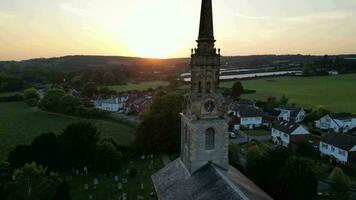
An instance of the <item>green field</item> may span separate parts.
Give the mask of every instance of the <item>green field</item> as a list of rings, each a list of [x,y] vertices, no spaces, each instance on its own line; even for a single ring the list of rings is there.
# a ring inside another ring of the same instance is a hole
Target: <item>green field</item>
[[[82,121],[89,122],[97,126],[103,137],[112,137],[119,143],[124,145],[130,144],[134,139],[134,129],[125,125],[107,121],[97,120],[91,120],[63,115],[43,112],[35,108],[30,108],[22,102],[13,102],[11,103],[0,103],[0,160],[6,159],[9,151],[19,144],[28,144],[37,136],[47,132],[53,132],[58,133],[69,124]]]
[[[265,100],[270,96],[274,96],[279,97],[283,95],[289,97],[291,103],[295,103],[306,108],[315,108],[319,106],[322,106],[334,112],[349,112],[356,113],[356,74],[344,74],[346,75],[315,77],[273,77],[257,79],[242,81],[243,85],[246,89],[252,89],[258,91],[254,94],[243,95],[243,98],[250,98],[258,100]],[[231,87],[235,81],[222,82],[222,87]]]
[[[168,86],[169,84],[168,82],[164,81],[153,81],[151,82],[147,82],[133,83],[129,83],[125,85],[117,85],[109,86],[109,88],[118,92],[123,92],[133,90],[146,90],[150,88],[155,89],[161,86]]]

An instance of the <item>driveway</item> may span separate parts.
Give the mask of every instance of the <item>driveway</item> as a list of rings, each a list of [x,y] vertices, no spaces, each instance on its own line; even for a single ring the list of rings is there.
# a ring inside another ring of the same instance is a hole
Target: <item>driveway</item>
[[[237,144],[245,143],[250,141],[255,140],[261,142],[265,142],[271,140],[271,136],[270,135],[262,136],[249,136],[242,131],[240,130],[238,135],[237,133],[237,137],[236,139],[232,139],[231,141]]]

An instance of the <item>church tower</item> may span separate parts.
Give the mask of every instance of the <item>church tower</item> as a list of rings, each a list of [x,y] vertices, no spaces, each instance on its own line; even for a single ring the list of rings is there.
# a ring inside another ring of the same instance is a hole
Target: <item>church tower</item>
[[[215,49],[215,43],[213,27],[212,0],[202,0],[199,35],[197,42],[197,48],[191,50],[191,91],[186,96],[185,108],[182,114],[181,151],[181,158],[185,166],[191,174],[202,167],[209,163],[213,163],[218,166],[227,170],[229,166],[228,161],[228,144],[227,123],[225,119],[224,98],[219,91],[220,55],[220,50]]]

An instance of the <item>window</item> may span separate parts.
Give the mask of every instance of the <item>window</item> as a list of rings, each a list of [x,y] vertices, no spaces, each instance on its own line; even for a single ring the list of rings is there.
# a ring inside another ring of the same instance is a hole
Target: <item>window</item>
[[[206,92],[209,93],[210,93],[211,89],[211,83],[209,82],[208,81],[207,86]]]
[[[210,128],[206,130],[205,137],[205,149],[208,150],[213,150],[215,147],[215,130],[212,128]]]
[[[200,81],[198,84],[198,92],[201,93],[202,91],[202,85]]]
[[[347,155],[346,154],[344,150],[339,150],[339,154],[343,156]]]

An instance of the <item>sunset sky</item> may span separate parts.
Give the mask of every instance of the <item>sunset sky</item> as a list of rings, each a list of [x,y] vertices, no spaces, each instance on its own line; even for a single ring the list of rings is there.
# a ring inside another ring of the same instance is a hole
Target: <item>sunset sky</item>
[[[194,47],[198,32],[199,16],[201,0],[0,0],[0,60],[18,60],[37,57],[48,57],[68,55],[116,55],[166,58],[171,57],[184,57],[189,56],[190,48]],[[280,54],[337,54],[356,53],[356,0],[213,0],[214,10],[215,35],[223,55]]]

